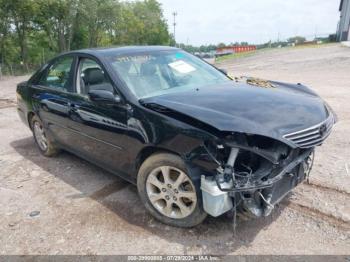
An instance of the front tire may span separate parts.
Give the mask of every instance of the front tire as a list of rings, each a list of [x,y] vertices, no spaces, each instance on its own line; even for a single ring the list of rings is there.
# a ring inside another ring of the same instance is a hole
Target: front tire
[[[166,153],[161,153],[150,156],[140,167],[137,179],[137,186],[140,197],[147,210],[158,220],[165,224],[178,227],[192,227],[201,223],[207,216],[202,207],[202,203],[200,189],[196,187],[194,182],[188,174],[187,169],[181,158],[175,155]]]
[[[31,120],[31,127],[33,132],[33,136],[37,146],[42,154],[47,157],[51,157],[57,155],[59,151],[59,149],[55,146],[51,140],[46,134],[45,128],[44,127],[41,121],[37,116],[33,116]]]

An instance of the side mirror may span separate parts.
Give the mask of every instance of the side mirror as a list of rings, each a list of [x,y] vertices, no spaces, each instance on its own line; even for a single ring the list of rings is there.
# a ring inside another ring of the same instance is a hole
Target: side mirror
[[[119,103],[121,102],[121,98],[119,95],[115,95],[113,92],[105,90],[91,90],[88,94],[90,99],[93,101],[98,102],[104,102],[115,103]]]
[[[226,69],[218,68],[218,70],[227,76],[228,75],[228,71]]]

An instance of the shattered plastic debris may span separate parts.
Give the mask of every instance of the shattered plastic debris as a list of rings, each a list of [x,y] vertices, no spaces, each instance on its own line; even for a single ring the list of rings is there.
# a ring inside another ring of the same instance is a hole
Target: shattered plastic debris
[[[245,82],[250,85],[265,88],[276,88],[270,81],[262,79],[250,77],[246,77],[240,76],[242,77],[236,77],[234,78],[236,82]]]

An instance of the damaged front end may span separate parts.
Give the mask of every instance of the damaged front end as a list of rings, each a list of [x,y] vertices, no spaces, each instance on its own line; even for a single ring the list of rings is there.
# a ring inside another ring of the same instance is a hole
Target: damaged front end
[[[216,217],[230,210],[238,210],[254,217],[268,216],[276,204],[292,189],[307,178],[313,165],[314,148],[303,149],[299,148],[294,149],[279,141],[265,137],[252,135],[240,135],[236,137],[229,136],[218,143],[209,142],[204,145],[204,147],[210,157],[217,163],[218,167],[215,173],[210,175],[202,175],[201,180],[201,186],[204,210],[209,214]]]

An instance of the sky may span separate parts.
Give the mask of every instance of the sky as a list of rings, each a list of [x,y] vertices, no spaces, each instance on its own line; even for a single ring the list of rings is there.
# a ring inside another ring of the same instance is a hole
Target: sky
[[[195,45],[210,44],[217,44],[221,42],[228,44],[232,42],[240,42],[244,41],[257,44],[268,42],[269,40],[286,39],[289,37],[297,35],[305,36],[309,39],[314,37],[315,34],[322,36],[336,32],[337,25],[339,18],[339,8],[340,0],[232,0],[158,0],[162,5],[164,11],[164,15],[168,22],[170,32],[173,33],[173,19],[172,12],[177,11],[176,42]]]

